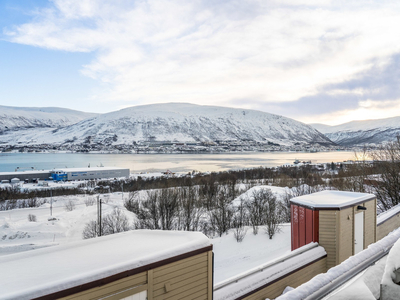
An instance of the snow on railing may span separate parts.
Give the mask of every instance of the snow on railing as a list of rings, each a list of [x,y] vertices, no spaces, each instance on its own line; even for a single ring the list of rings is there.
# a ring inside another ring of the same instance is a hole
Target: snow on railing
[[[214,285],[214,299],[219,300],[236,298],[244,295],[295,270],[326,255],[325,249],[319,246],[318,243],[314,242],[297,249],[288,254],[249,270],[227,279]]]
[[[400,254],[400,239],[394,245],[390,251],[387,258],[386,262],[385,269],[381,282],[381,300],[398,299],[400,292],[400,287],[399,283],[400,279],[399,277],[400,273],[400,264],[399,260]]]
[[[377,217],[377,224],[378,226],[399,213],[400,213],[400,204],[394,206],[388,210],[379,214]]]
[[[387,254],[396,241],[400,238],[400,228],[393,231],[384,238],[375,243],[368,246],[368,248],[342,262],[341,264],[331,268],[325,273],[317,275],[309,281],[294,289],[278,297],[274,300],[320,299],[368,267]]]

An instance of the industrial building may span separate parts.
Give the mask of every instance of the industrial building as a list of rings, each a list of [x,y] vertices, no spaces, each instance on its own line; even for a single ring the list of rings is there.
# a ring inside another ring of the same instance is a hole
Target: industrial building
[[[83,180],[105,178],[110,178],[129,177],[130,171],[129,169],[120,168],[96,167],[92,167],[90,168],[74,168],[56,169],[51,171],[51,176],[53,180],[60,181]]]
[[[47,180],[52,179],[50,170],[29,170],[31,171],[27,171],[5,172],[0,172],[0,181],[3,182],[8,181],[9,183],[12,179],[17,178],[21,181],[32,182],[39,180]]]
[[[49,170],[33,170],[27,171],[5,172],[0,172],[0,182],[10,181],[15,178],[17,178],[23,182],[33,182],[41,180],[50,180],[63,181],[96,179],[103,178],[117,178],[124,177],[128,178],[130,174],[130,170],[129,169],[113,167],[114,168],[104,167],[93,167],[91,168],[69,168]]]

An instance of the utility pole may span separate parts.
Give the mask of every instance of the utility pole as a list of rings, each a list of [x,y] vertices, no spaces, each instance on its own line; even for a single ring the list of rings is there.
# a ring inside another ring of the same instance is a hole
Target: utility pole
[[[98,227],[98,236],[102,236],[102,228],[101,230],[102,222],[102,209],[101,204],[102,206],[101,200],[99,194],[97,197],[97,211],[98,223],[97,221]]]
[[[121,182],[122,198],[123,201],[123,182]]]
[[[52,198],[52,190],[50,189],[51,198],[50,205],[50,214],[52,217],[52,201],[53,203]]]

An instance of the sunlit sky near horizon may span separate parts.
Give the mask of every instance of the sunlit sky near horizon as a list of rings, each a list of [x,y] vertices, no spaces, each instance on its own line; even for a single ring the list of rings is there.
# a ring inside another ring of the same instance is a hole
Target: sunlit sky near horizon
[[[304,122],[334,125],[355,120],[386,118],[400,115],[400,1],[261,0],[185,1],[136,1],[120,0],[112,1],[80,0],[1,0],[0,5],[0,105],[15,106],[55,106],[90,112],[104,113],[135,105],[171,102],[183,102],[260,110],[285,116]]]

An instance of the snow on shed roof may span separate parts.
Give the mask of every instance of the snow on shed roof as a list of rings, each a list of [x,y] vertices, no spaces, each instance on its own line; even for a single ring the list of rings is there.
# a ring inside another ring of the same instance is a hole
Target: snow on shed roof
[[[211,244],[208,238],[199,232],[165,231],[136,230],[127,232],[46,248],[8,255],[0,257],[0,299],[30,299],[53,293],[140,267],[179,255],[210,246]]]
[[[339,191],[326,190],[324,191],[318,192],[290,199],[292,203],[312,208],[317,208],[321,209],[328,208],[333,208],[338,209],[346,207],[355,205],[367,201],[372,200],[376,198],[376,196],[372,194],[364,193],[349,192]]]

